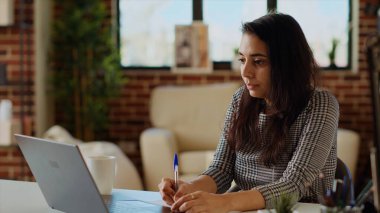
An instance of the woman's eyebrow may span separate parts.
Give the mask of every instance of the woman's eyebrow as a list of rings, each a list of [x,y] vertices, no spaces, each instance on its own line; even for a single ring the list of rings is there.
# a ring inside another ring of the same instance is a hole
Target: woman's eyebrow
[[[248,55],[251,57],[258,57],[259,56],[264,57],[268,57],[268,56],[262,53],[255,53]],[[239,51],[239,55],[244,56],[244,54],[240,52]]]
[[[251,57],[255,57],[259,56],[263,57],[267,57],[267,55],[260,53],[256,53],[248,55]]]

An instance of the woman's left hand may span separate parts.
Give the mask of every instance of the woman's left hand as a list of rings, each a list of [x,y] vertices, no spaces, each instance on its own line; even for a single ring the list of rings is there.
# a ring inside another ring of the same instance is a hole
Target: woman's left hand
[[[190,193],[183,196],[180,199],[176,200],[171,209],[174,211],[187,212],[185,213],[207,212],[212,212],[219,213],[228,212],[229,203],[223,195],[220,195],[201,191],[197,191],[197,192]]]

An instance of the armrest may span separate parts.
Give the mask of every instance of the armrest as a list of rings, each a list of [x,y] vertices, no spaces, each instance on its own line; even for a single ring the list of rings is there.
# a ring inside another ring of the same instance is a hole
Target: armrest
[[[170,131],[165,129],[155,128],[150,128],[143,131],[140,137],[140,147],[141,151],[145,183],[146,189],[150,191],[157,191],[158,189],[157,185],[158,185],[163,177],[173,177],[173,155],[178,151],[177,144],[174,134]]]

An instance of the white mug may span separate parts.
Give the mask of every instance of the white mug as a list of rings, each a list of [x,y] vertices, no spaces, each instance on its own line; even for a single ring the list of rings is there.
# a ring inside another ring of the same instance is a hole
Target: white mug
[[[97,186],[100,193],[100,194],[105,195],[111,195],[116,171],[116,157],[114,156],[106,156],[102,155],[104,156],[92,156],[86,157],[86,160],[88,168]]]
[[[4,99],[0,101],[0,121],[6,121],[11,122],[12,118],[12,102],[10,100]]]

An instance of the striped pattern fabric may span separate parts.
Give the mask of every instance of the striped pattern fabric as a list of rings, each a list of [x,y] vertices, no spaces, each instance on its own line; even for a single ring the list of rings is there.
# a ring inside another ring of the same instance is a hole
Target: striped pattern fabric
[[[233,113],[238,109],[239,101],[245,88],[243,85],[234,95],[226,116],[224,128],[222,132],[218,146],[214,155],[214,159],[209,167],[203,174],[212,177],[216,183],[217,187],[217,193],[225,193],[230,187],[233,180],[241,190],[257,189],[262,194],[266,202],[266,208],[272,208],[278,198],[282,195],[288,195],[293,196],[298,200],[317,201],[317,195],[323,192],[322,186],[331,189],[336,169],[337,155],[336,144],[339,113],[339,105],[335,97],[327,91],[315,90],[305,109],[301,113],[291,127],[286,142],[288,145],[281,155],[279,163],[269,169],[259,161],[260,150],[254,150],[248,143],[236,152],[229,147],[227,140],[228,129],[231,122]],[[271,117],[262,113],[259,116],[259,129],[261,134],[263,129],[267,128],[267,123]],[[322,172],[325,177],[322,182],[318,176]],[[264,139],[269,138],[264,135],[260,135]]]

